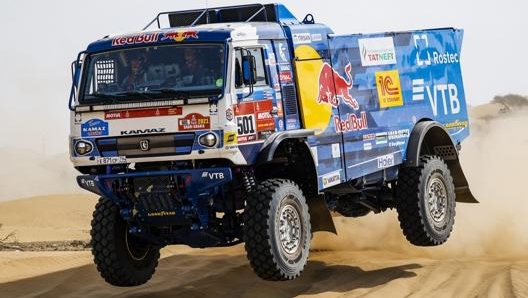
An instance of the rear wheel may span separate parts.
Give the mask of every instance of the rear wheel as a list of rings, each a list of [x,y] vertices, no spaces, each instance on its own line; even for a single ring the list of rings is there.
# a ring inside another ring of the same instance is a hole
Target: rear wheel
[[[281,179],[269,179],[263,182],[259,183],[248,199],[245,211],[244,238],[247,256],[254,271],[258,276],[266,280],[288,280],[293,279],[300,275],[307,261],[309,250],[311,230],[310,221],[307,204],[302,192],[296,184],[289,180]]]
[[[414,245],[423,246],[430,246],[439,245],[443,243],[448,239],[453,228],[455,215],[455,196],[453,180],[446,164],[440,157],[427,155],[421,157],[419,166],[412,168],[403,168],[400,170],[396,192],[397,197],[397,201],[396,205],[401,228],[408,241]]]
[[[116,286],[136,286],[146,283],[152,276],[158,263],[158,260],[160,256],[159,247],[148,244],[128,233],[129,225],[120,215],[118,206],[107,199],[101,197],[96,205],[91,224],[92,252],[96,266],[102,277],[109,283]]]

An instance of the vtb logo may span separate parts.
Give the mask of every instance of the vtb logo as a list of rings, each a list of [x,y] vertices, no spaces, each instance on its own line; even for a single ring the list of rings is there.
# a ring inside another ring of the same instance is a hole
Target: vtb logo
[[[140,140],[139,143],[141,151],[149,151],[150,149],[150,141],[147,139],[142,139],[144,140]]]

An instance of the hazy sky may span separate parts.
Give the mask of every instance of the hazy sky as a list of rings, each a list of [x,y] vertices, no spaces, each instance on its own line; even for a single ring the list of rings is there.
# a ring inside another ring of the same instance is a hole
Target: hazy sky
[[[160,12],[174,10],[253,3],[249,2],[226,0],[221,1],[135,0],[92,0],[88,1],[68,0],[1,0],[0,5],[0,27],[4,32],[0,47],[0,117],[2,125],[0,132],[0,146],[32,148],[51,154],[66,152],[69,127],[69,112],[67,105],[71,85],[70,65],[79,51],[85,49],[88,43],[108,34],[138,30],[142,28]],[[402,0],[350,1],[336,0],[316,1],[282,0],[300,20],[308,13],[313,13],[316,22],[328,24],[337,34],[364,33],[445,27],[455,27],[465,29],[461,60],[466,95],[469,103],[473,105],[487,102],[497,95],[512,93],[528,95],[528,86],[525,82],[528,68],[526,10],[522,0],[494,0],[472,1],[449,0],[435,1]]]

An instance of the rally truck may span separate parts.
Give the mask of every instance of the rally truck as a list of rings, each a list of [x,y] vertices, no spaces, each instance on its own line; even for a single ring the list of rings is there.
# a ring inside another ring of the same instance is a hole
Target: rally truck
[[[72,163],[81,174],[76,178],[79,186],[100,196],[91,220],[91,240],[94,262],[105,281],[116,286],[136,286],[147,282],[155,271],[162,247],[177,244],[198,248],[231,246],[244,243],[250,265],[257,275],[266,280],[291,280],[300,275],[307,262],[312,234],[318,231],[336,232],[332,216],[358,217],[395,208],[404,235],[413,245],[430,246],[445,243],[453,229],[456,202],[477,202],[470,190],[459,160],[460,143],[469,136],[469,124],[460,63],[463,29],[447,28],[366,34],[336,35],[328,26],[316,23],[311,13],[300,21],[282,4],[251,4],[160,13],[141,31],[105,37],[89,44],[72,64],[71,117],[69,143]]]

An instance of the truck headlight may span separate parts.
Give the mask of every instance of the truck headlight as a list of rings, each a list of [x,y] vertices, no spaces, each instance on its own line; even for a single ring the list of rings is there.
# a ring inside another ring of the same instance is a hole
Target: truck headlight
[[[206,147],[212,147],[216,146],[217,142],[217,137],[214,133],[210,132],[207,133],[202,135],[201,135],[198,140],[199,144]]]
[[[82,156],[83,155],[89,154],[93,149],[93,145],[91,142],[83,140],[80,140],[76,142],[74,146],[75,153]]]

